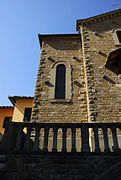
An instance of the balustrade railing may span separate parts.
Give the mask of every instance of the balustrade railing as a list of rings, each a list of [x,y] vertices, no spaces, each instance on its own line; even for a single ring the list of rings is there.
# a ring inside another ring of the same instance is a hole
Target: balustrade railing
[[[116,152],[120,151],[119,144],[117,136],[117,129],[120,135],[121,125],[120,123],[27,123],[7,122],[5,128],[5,133],[3,137],[2,142],[0,145],[0,150],[26,151],[30,151],[47,152],[49,151],[54,152],[58,152],[58,145],[59,141],[58,137],[60,132],[62,133],[62,137],[60,138],[62,143],[61,152],[67,152],[67,134],[68,128],[71,132],[69,137],[71,141],[71,152],[76,152],[77,150],[77,133],[80,141],[81,141],[80,152],[101,152],[100,135],[103,137],[103,141],[104,147],[103,151],[106,152],[110,152],[111,150],[110,146],[109,145],[109,135],[112,140],[113,144],[113,146],[112,150]],[[50,150],[48,147],[50,129],[51,131],[51,141],[52,147]],[[93,144],[94,148],[92,148],[92,137],[93,139]]]

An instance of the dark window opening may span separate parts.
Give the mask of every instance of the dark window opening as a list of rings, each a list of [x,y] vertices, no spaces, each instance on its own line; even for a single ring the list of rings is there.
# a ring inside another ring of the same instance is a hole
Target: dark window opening
[[[113,72],[118,75],[121,74],[121,48],[118,49],[110,53],[107,61],[105,67],[112,71]]]
[[[121,31],[116,31],[116,33],[118,37],[119,43],[121,43]]]
[[[29,122],[30,121],[32,108],[25,108],[24,115],[24,119],[22,120]]]
[[[0,144],[2,140],[2,134],[0,132]]]
[[[3,127],[4,129],[7,122],[11,122],[12,121],[12,117],[5,117],[4,120]]]
[[[65,65],[61,64],[57,66],[56,71],[56,78],[55,93],[55,99],[65,99],[65,84],[66,70]]]
[[[121,74],[121,53],[118,57],[118,64],[119,70],[119,74]]]

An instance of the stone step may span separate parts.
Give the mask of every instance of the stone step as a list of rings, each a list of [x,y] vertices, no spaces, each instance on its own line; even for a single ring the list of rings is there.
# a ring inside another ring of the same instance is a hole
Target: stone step
[[[3,171],[7,171],[7,155],[1,154],[0,155],[0,172]]]
[[[7,155],[1,154],[0,155],[0,162],[7,162]]]
[[[15,173],[9,173],[6,175],[2,174],[4,175],[4,180],[8,180],[8,178],[11,180],[17,180],[15,179],[19,180],[23,179],[21,180],[35,180],[39,179],[43,180],[88,180],[88,177],[85,179],[85,175],[78,174],[74,175],[66,174],[67,175],[63,174],[59,175],[60,174],[43,174],[45,175],[41,174],[39,174],[35,173],[37,174],[31,173],[30,174],[24,173],[19,174]],[[95,176],[91,175],[90,174],[90,179],[94,180],[93,179],[93,177]]]
[[[13,154],[8,155],[8,159],[7,163],[8,167],[8,171],[6,173],[2,173],[11,180],[34,180],[38,179],[45,180],[89,180],[94,180],[95,177],[98,176],[108,169],[114,164],[120,161],[121,157],[121,154],[117,154],[113,155],[114,154],[102,155],[97,155],[93,156],[92,154],[84,154],[79,156],[78,154],[72,154],[68,155],[68,154],[65,155],[56,153],[54,154],[37,154],[39,155],[26,153],[22,154],[13,153]],[[7,158],[3,158],[4,160]],[[1,173],[0,174],[2,177]]]

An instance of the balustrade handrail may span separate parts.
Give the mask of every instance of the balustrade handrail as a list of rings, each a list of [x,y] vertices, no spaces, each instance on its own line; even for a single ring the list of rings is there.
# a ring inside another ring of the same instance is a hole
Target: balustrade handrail
[[[85,126],[89,128],[98,127],[96,128],[101,128],[105,127],[110,128],[114,127],[118,128],[120,127],[121,129],[121,123],[33,123],[27,122],[29,123],[21,122],[6,122],[5,126],[12,125],[16,126],[29,127],[27,126],[32,127],[46,127],[51,128],[56,127],[63,128],[63,127],[67,128],[71,128],[73,127],[78,128],[82,126]]]

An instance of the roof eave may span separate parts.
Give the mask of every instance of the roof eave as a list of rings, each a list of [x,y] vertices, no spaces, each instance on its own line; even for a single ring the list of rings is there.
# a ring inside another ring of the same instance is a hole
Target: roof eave
[[[10,96],[8,97],[12,104],[15,106],[16,100],[21,99],[33,99],[33,97],[29,96]]]
[[[52,37],[50,38],[54,37],[59,37],[59,36],[63,37],[61,36],[65,37],[70,36],[68,37],[76,36],[80,36],[80,34],[38,34],[39,41],[40,45],[40,49],[42,46],[42,40],[43,42],[42,38],[47,37]]]
[[[12,106],[0,106],[0,109],[14,109],[14,107]]]
[[[121,15],[121,9],[117,9],[117,10],[112,11],[98,15],[91,17],[83,19],[78,19],[76,23],[76,30],[79,31],[79,25],[83,25],[81,26],[86,25],[88,26],[90,24],[95,24],[95,22],[100,22],[101,20],[108,19],[115,16],[115,17]]]

